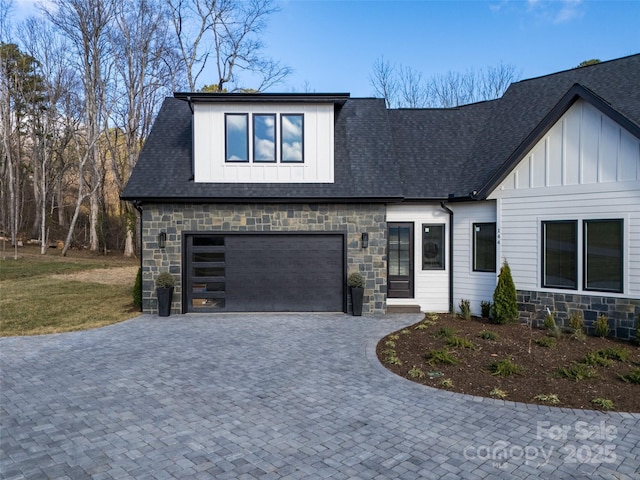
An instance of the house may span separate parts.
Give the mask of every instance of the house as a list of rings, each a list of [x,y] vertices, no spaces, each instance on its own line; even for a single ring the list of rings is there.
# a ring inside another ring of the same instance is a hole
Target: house
[[[514,83],[500,99],[446,109],[387,109],[383,99],[351,97],[347,94],[228,94],[178,93],[165,101],[122,198],[134,202],[142,214],[143,310],[155,313],[154,277],[166,269],[177,277],[173,312],[278,311],[350,311],[345,279],[350,271],[359,270],[366,278],[364,312],[374,314],[397,311],[447,311],[456,309],[461,299],[470,299],[472,312],[480,313],[480,301],[491,300],[501,262],[509,262],[517,290],[521,319],[542,319],[548,307],[563,322],[573,310],[581,312],[589,326],[599,314],[606,314],[618,337],[629,338],[640,310],[640,54]]]

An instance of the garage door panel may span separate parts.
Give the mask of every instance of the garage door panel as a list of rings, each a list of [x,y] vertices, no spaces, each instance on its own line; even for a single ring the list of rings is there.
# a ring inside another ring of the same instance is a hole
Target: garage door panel
[[[225,274],[224,311],[343,311],[345,294],[344,285],[344,236],[332,234],[249,234],[237,235],[229,234],[224,239]]]

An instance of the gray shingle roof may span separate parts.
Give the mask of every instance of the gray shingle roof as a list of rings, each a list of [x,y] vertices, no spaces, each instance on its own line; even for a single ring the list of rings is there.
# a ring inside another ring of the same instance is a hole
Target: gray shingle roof
[[[174,98],[166,98],[124,193],[122,199],[166,201],[288,201],[323,200],[348,201],[391,201],[403,199],[446,199],[451,194],[466,198],[473,190],[485,195],[520,160],[519,156],[538,133],[550,128],[555,119],[549,112],[567,110],[573,101],[572,92],[618,116],[640,138],[640,54],[620,59],[514,83],[500,99],[448,109],[413,109],[387,110],[382,99],[348,99],[336,104],[335,137],[335,182],[331,184],[244,184],[194,183],[192,179],[191,111],[187,102]]]

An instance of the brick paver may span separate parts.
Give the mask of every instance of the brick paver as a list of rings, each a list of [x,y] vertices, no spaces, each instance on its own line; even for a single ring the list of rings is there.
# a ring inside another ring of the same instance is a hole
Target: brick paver
[[[640,415],[584,411],[519,404],[454,394],[421,386],[391,374],[376,361],[375,342],[385,334],[420,319],[414,315],[355,317],[339,314],[224,314],[207,316],[186,315],[163,318],[148,315],[97,330],[45,336],[0,339],[0,479],[170,479],[174,478],[265,479],[373,479],[466,478],[470,479],[517,478],[589,478],[640,479]]]

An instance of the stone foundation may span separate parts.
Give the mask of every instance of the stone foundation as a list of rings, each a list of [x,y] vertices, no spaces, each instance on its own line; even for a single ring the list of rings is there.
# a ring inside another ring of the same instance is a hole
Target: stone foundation
[[[518,290],[517,295],[518,309],[520,313],[520,321],[526,321],[533,320],[535,326],[542,326],[548,309],[553,313],[557,324],[562,327],[568,327],[569,316],[576,311],[581,314],[588,334],[595,335],[594,324],[599,315],[605,315],[609,321],[610,336],[626,340],[635,338],[638,319],[640,312],[640,299],[621,298],[596,295],[526,291]]]
[[[157,302],[154,282],[159,272],[168,270],[177,278],[171,313],[182,313],[182,232],[275,232],[308,231],[345,232],[347,236],[347,273],[358,269],[366,279],[363,313],[372,314],[384,313],[386,308],[386,206],[382,204],[257,204],[145,204],[143,208],[143,229],[142,233],[143,251],[142,279],[143,283],[143,311],[147,313],[157,313]],[[158,249],[157,238],[161,230],[167,233],[166,248]],[[369,236],[368,249],[361,248],[361,232],[367,232]],[[348,293],[348,311],[351,312],[351,299]]]

